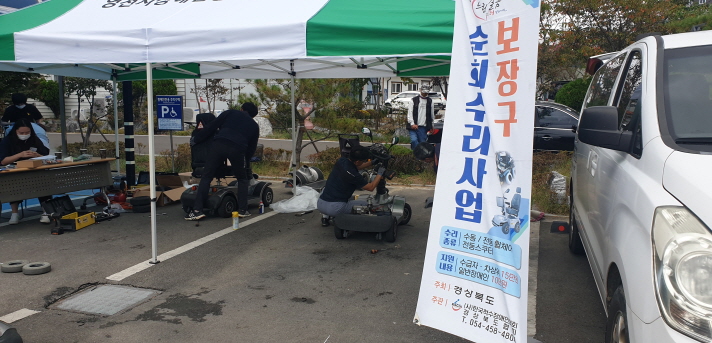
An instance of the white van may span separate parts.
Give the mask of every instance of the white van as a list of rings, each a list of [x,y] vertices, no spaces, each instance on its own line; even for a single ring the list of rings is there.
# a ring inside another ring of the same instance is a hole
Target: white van
[[[605,342],[709,342],[712,337],[712,181],[712,30],[674,35],[645,37],[605,62],[595,74],[584,101],[577,131],[572,169],[569,247],[575,253],[586,252],[608,319]]]

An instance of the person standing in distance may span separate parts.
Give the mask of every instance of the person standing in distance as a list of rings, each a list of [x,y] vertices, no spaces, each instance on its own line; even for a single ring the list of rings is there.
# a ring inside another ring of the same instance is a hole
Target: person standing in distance
[[[228,110],[223,112],[214,120],[207,124],[195,135],[196,141],[201,141],[203,136],[208,137],[214,135],[210,151],[207,157],[202,176],[199,184],[193,209],[186,215],[185,220],[199,220],[205,217],[203,210],[203,205],[207,198],[210,185],[218,168],[223,164],[225,160],[229,160],[238,186],[237,190],[238,216],[243,217],[250,216],[247,206],[247,195],[249,184],[249,179],[247,173],[247,163],[254,155],[259,137],[259,126],[253,119],[258,113],[257,107],[252,102],[247,102],[242,105],[241,110]]]
[[[3,116],[0,120],[6,122],[11,122],[13,123],[17,121],[21,118],[25,118],[34,123],[41,125],[41,120],[43,117],[39,110],[33,105],[27,103],[27,96],[22,93],[14,93],[11,97],[13,105],[5,109]]]
[[[408,126],[411,142],[411,151],[421,142],[427,142],[427,132],[431,130],[434,117],[434,105],[432,99],[428,96],[430,88],[426,86],[422,86],[420,90],[420,95],[412,98],[412,100],[408,105],[408,112],[407,116]]]

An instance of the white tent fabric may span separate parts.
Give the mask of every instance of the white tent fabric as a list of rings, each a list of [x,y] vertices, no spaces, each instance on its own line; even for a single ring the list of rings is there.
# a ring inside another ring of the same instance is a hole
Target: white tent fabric
[[[0,16],[0,70],[49,74],[111,80],[115,81],[192,78],[359,78],[399,76],[404,77],[449,75],[449,58],[451,50],[455,3],[451,0],[299,0],[206,0],[51,0],[26,9]],[[153,144],[153,117],[149,116],[149,147],[151,176],[155,172]],[[153,262],[157,262],[155,201],[150,212],[152,216]],[[155,198],[155,180],[151,177],[151,198]],[[153,99],[148,97],[148,109],[153,109]],[[148,82],[148,93],[152,94],[152,83]]]

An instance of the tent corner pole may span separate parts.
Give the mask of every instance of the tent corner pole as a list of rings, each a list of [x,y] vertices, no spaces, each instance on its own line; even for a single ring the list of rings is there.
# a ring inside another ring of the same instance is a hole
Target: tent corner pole
[[[119,129],[118,120],[118,85],[115,76],[112,81],[113,87],[113,92],[112,96],[113,102],[114,126],[115,148],[116,168],[117,174],[120,174],[121,169],[120,168],[120,153],[118,133]]]
[[[64,88],[64,76],[58,76],[57,80],[59,91],[59,109],[61,133],[62,151],[62,156],[68,156],[67,139],[66,113],[65,103]]]
[[[157,259],[157,239],[156,216],[156,208],[157,204],[156,193],[155,166],[154,137],[153,103],[152,67],[150,62],[146,64],[147,90],[147,108],[148,130],[149,167],[151,219],[152,254],[152,257],[149,263],[154,264],[160,263]]]
[[[296,163],[297,159],[296,155],[297,153],[297,149],[296,145],[297,137],[296,113],[295,100],[295,79],[294,64],[294,60],[291,60],[290,63],[291,69],[290,73],[291,79],[291,98],[292,120],[292,157],[291,161],[292,177],[292,189],[293,195],[296,195],[297,179],[297,167]]]

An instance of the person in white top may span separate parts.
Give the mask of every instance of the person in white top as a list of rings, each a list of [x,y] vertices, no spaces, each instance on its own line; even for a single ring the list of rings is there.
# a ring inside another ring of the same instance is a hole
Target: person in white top
[[[431,130],[434,117],[434,105],[432,99],[428,96],[430,88],[424,85],[420,90],[420,95],[412,98],[412,100],[408,106],[408,115],[407,113],[408,128],[411,140],[411,149],[414,149],[419,143],[427,141],[427,132]]]

